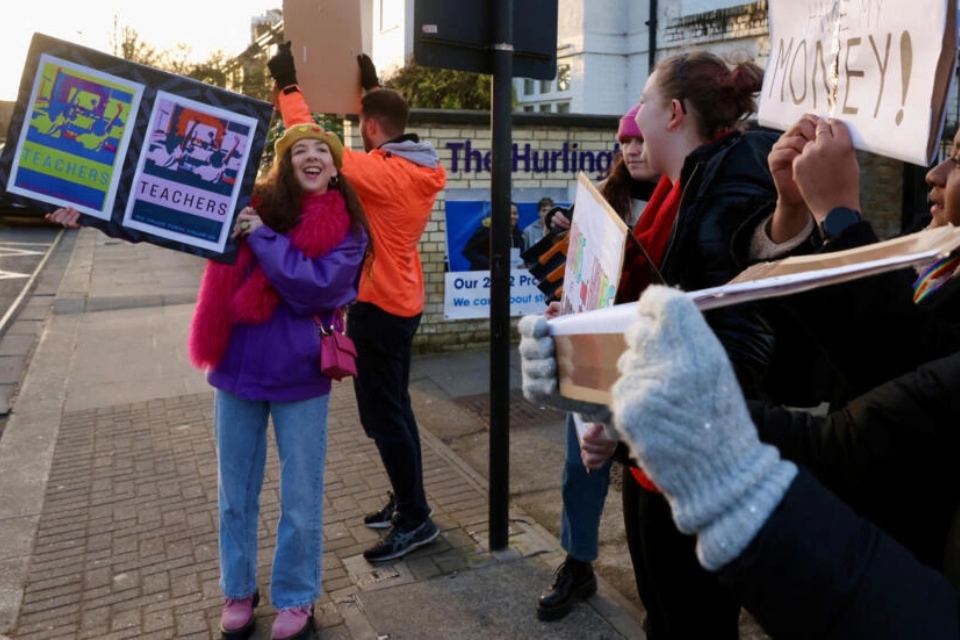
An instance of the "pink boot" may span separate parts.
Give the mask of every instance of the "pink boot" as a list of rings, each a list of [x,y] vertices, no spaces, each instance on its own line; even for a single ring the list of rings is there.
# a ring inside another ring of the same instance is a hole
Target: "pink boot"
[[[312,605],[303,607],[280,610],[274,622],[271,635],[272,640],[306,640],[312,637],[313,627],[313,618]]]
[[[252,596],[241,599],[235,599],[227,598],[222,613],[220,626],[221,640],[247,640],[253,633],[255,626],[254,608],[259,604],[259,593],[255,592]]]

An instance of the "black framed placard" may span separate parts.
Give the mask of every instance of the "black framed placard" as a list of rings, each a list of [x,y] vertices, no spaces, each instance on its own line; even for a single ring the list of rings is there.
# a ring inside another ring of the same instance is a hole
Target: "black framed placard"
[[[37,33],[31,43],[0,164],[0,186],[9,200],[29,201],[49,210],[70,205],[82,213],[82,222],[113,235],[229,262],[235,257],[236,243],[230,236],[236,213],[249,203],[272,112],[271,104]]]

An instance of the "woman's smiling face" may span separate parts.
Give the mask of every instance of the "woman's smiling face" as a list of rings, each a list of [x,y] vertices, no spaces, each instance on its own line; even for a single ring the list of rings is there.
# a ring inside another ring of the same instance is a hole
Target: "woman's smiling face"
[[[327,144],[321,140],[308,138],[297,141],[291,148],[291,162],[296,180],[305,193],[322,193],[326,191],[331,181],[337,174],[333,156]]]

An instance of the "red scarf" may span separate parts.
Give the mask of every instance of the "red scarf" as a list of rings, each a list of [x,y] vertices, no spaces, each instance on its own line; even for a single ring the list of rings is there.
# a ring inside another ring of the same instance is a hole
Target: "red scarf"
[[[282,300],[257,262],[247,242],[241,242],[236,260],[232,265],[208,261],[199,289],[198,299],[188,339],[188,348],[191,361],[199,369],[215,368],[226,354],[233,325],[237,323],[260,324],[270,319]],[[321,194],[301,197],[301,217],[296,226],[286,234],[293,246],[303,252],[306,257],[315,258],[328,252],[344,240],[351,224],[342,194],[334,189]],[[255,199],[253,206],[260,204]]]
[[[641,245],[657,268],[661,265],[668,241],[679,209],[682,192],[681,182],[672,183],[666,176],[662,176],[658,183],[633,231],[633,239],[627,242],[624,259],[624,266],[618,288],[617,303],[633,302],[637,300],[644,289],[654,280],[651,267],[634,240]]]
[[[662,176],[659,181],[634,230],[633,237],[646,251],[655,267],[660,267],[679,209],[682,192],[680,181],[673,183],[666,176]],[[655,279],[651,268],[642,252],[633,242],[627,242],[623,271],[618,289],[617,297],[618,303],[631,302],[638,300],[643,290]],[[659,493],[661,492],[640,467],[631,466],[629,470],[638,483],[647,490]]]

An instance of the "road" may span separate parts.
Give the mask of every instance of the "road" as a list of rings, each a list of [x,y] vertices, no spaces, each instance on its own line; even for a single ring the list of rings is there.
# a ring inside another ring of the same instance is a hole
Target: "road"
[[[34,275],[42,265],[44,258],[52,245],[57,239],[60,229],[41,220],[22,218],[0,218],[0,320],[0,336],[4,333],[16,310],[13,306],[19,303],[26,287],[30,287]]]
[[[40,219],[0,217],[0,435],[5,425],[6,417],[12,408],[22,375],[26,368],[42,323],[38,321],[30,322],[18,321],[34,287],[39,273],[47,262],[47,256],[58,239],[61,229]]]

